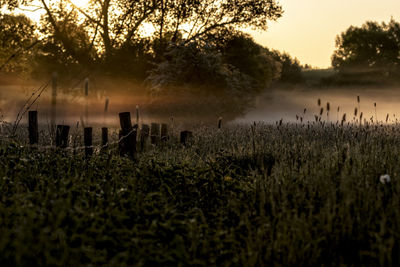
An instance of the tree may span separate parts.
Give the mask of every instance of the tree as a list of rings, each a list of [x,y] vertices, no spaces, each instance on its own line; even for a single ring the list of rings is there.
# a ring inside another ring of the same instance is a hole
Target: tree
[[[302,72],[302,68],[298,59],[296,58],[293,59],[288,53],[282,53],[276,50],[274,50],[271,52],[275,60],[281,64],[281,71],[279,79],[280,82],[289,83],[300,83],[304,81],[304,78]]]
[[[156,45],[154,50],[159,58],[163,55],[170,43],[177,43],[179,36],[183,37],[178,41],[189,42],[227,27],[251,27],[264,30],[267,28],[267,21],[279,18],[282,13],[281,6],[274,0],[240,0],[236,1],[224,0],[219,1],[211,0],[111,0],[92,0],[89,7],[77,7],[69,0],[59,0],[53,1],[39,0],[40,6],[45,12],[47,25],[51,27],[53,36],[62,44],[66,52],[82,64],[87,64],[95,59],[83,54],[76,50],[76,40],[64,32],[63,25],[67,22],[77,24],[83,29],[96,49],[98,56],[104,62],[109,62],[118,50],[128,47],[135,47],[135,43],[145,31],[151,31],[151,37]],[[22,4],[37,3],[32,0],[3,0],[0,4],[8,4],[12,7]],[[74,15],[78,13],[78,18]]]
[[[379,24],[376,22],[367,22],[360,27],[351,26],[347,30],[337,37],[336,42],[336,49],[332,57],[332,65],[338,72],[342,74],[370,76],[373,75],[378,76],[393,77],[399,74],[400,68],[400,24],[392,19],[388,24],[384,23]]]
[[[268,49],[256,43],[250,35],[239,32],[224,32],[224,39],[218,38],[215,42],[215,44],[222,55],[226,63],[236,68],[237,70],[251,78],[253,88],[260,91],[264,89],[273,81],[279,79],[282,65],[273,56]]]
[[[12,72],[25,73],[30,71],[30,65],[33,56],[32,50],[37,43],[37,37],[35,34],[36,27],[32,21],[23,15],[0,14],[0,70],[4,72]]]

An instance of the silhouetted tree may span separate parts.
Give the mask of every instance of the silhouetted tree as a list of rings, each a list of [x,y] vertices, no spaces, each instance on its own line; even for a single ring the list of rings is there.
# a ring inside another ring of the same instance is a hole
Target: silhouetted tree
[[[35,33],[36,25],[29,19],[23,15],[0,14],[0,71],[7,72],[15,72],[19,73],[23,72],[25,73],[30,72],[31,68],[30,64],[32,63],[33,48],[37,43],[37,37]]]
[[[294,58],[294,59],[287,53],[282,53],[276,50],[275,50],[270,53],[272,53],[275,60],[281,63],[281,71],[279,81],[287,83],[300,83],[304,81],[304,79],[302,73],[302,68],[298,59]]]
[[[226,63],[231,65],[236,68],[242,73],[250,77],[252,81],[252,87],[256,89],[263,90],[273,81],[279,79],[282,65],[279,61],[275,60],[273,56],[269,51],[269,50],[256,43],[248,34],[237,32],[225,34],[225,40],[218,39],[216,43]]]
[[[64,23],[75,22],[79,28],[83,29],[96,48],[98,56],[104,62],[108,63],[118,50],[135,47],[135,43],[144,31],[150,34],[152,38],[158,40],[156,51],[160,57],[165,52],[168,45],[177,41],[180,35],[183,42],[189,42],[229,26],[240,27],[253,27],[259,29],[266,29],[268,20],[274,20],[281,16],[282,12],[281,6],[274,0],[264,0],[260,1],[250,0],[241,0],[237,1],[223,0],[219,1],[211,0],[198,1],[194,0],[114,0],[102,0],[92,1],[88,7],[77,7],[69,0],[62,0],[48,1],[42,0],[35,2],[31,0],[3,0],[0,4],[9,4],[14,7],[22,3],[38,3],[45,12],[47,25],[53,31],[52,35],[61,43],[66,53],[82,64],[93,61],[93,58],[82,53],[80,49],[76,49],[76,39],[64,30]],[[77,12],[79,16],[75,17]]]
[[[379,24],[375,22],[367,22],[360,27],[351,26],[347,30],[337,37],[336,42],[336,49],[332,57],[332,66],[341,74],[371,76],[371,75],[383,77],[394,77],[399,74],[400,66],[400,24],[392,19],[388,24],[384,23]]]

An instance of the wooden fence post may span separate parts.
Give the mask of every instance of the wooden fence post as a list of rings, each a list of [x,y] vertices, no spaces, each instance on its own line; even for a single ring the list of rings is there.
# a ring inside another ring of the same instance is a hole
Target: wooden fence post
[[[160,125],[157,123],[151,123],[150,133],[151,143],[152,144],[158,144],[160,137]]]
[[[168,125],[164,123],[162,124],[161,125],[161,141],[167,141],[169,139],[168,132]]]
[[[54,134],[55,127],[56,121],[56,114],[57,96],[58,77],[58,76],[57,72],[53,72],[52,77],[52,89],[51,108],[51,123],[50,121],[51,127],[51,133]]]
[[[71,126],[63,125],[57,125],[56,132],[56,137],[55,144],[56,142],[56,147],[62,148],[66,148],[68,145],[68,138],[70,127]]]
[[[193,133],[190,131],[182,131],[180,134],[180,143],[184,145],[185,146],[189,145],[188,144],[189,138],[190,140],[193,136]]]
[[[85,78],[84,83],[85,93],[85,122],[87,126],[89,123],[89,101],[88,97],[89,91],[89,78]]]
[[[29,128],[28,126],[29,134],[29,141],[30,145],[38,144],[38,136],[39,138],[38,129],[38,116],[37,118],[38,112],[36,111],[29,111],[28,115],[29,119]]]
[[[108,144],[108,129],[107,127],[103,127],[102,130],[102,148],[106,148],[106,147]]]
[[[119,135],[120,140],[119,145],[120,151],[120,155],[125,156],[123,155],[128,155],[132,157],[134,157],[136,153],[136,146],[137,128],[133,129],[132,125],[130,112],[122,112],[124,113],[119,113],[121,129]]]
[[[84,140],[85,152],[85,156],[88,157],[92,156],[93,152],[93,138],[92,134],[93,132],[92,127],[88,127],[84,128]]]
[[[141,151],[145,151],[147,142],[148,142],[150,132],[150,128],[149,125],[145,124],[143,124],[140,133],[140,147]]]

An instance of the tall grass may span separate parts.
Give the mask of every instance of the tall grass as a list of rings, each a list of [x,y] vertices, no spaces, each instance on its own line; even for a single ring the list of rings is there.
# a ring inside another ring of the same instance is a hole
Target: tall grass
[[[400,252],[400,182],[400,133],[398,125],[339,125],[328,123],[286,124],[282,122],[275,126],[257,123],[252,125],[225,126],[218,130],[214,127],[197,127],[190,147],[182,147],[174,137],[165,145],[140,154],[136,162],[119,157],[111,150],[86,160],[81,153],[71,154],[45,150],[33,150],[9,143],[2,144],[0,151],[0,266],[69,265],[109,265],[113,266],[152,265],[262,265],[398,265]],[[380,176],[388,173],[392,182],[384,184],[380,182]]]

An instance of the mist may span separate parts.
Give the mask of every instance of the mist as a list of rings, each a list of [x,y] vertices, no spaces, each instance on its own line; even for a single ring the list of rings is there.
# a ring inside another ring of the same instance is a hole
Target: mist
[[[349,87],[343,88],[318,89],[300,88],[289,90],[272,90],[264,94],[258,98],[254,107],[250,108],[245,115],[237,118],[232,122],[237,123],[248,123],[261,121],[268,123],[274,123],[282,119],[285,122],[299,122],[302,116],[304,122],[311,121],[315,121],[315,116],[320,114],[321,107],[324,109],[321,120],[332,122],[341,121],[343,114],[346,113],[347,121],[353,121],[355,108],[357,108],[358,119],[362,111],[364,119],[370,122],[372,118],[376,123],[376,115],[379,122],[386,122],[386,117],[389,113],[388,123],[393,123],[397,122],[397,118],[400,111],[400,91],[398,87],[377,88],[367,87],[353,88]],[[327,115],[327,105],[328,101],[330,106],[329,117]],[[357,96],[360,96],[360,103],[357,102]],[[321,99],[321,106],[318,105],[318,99]],[[376,110],[373,104],[376,103]]]
[[[279,121],[295,123],[315,121],[315,115],[320,115],[321,108],[324,108],[320,120],[331,122],[341,121],[344,113],[346,113],[347,121],[355,121],[354,111],[357,107],[357,120],[363,112],[363,120],[376,122],[376,118],[383,123],[396,123],[400,109],[400,91],[398,87],[376,88],[355,87],[315,89],[299,86],[291,89],[270,89],[256,99],[254,105],[249,105],[244,111],[242,115],[233,113],[224,116],[224,121],[231,124],[261,122],[273,124]],[[206,109],[210,106],[203,104],[203,110],[189,106],[197,100],[177,95],[161,96],[151,96],[141,85],[110,80],[106,81],[91,82],[89,96],[85,98],[83,84],[79,84],[74,89],[64,93],[62,87],[58,91],[56,108],[57,118],[56,123],[74,124],[78,122],[88,125],[118,127],[118,113],[128,111],[135,115],[137,105],[139,108],[139,123],[149,123],[153,121],[170,123],[172,119],[177,124],[186,124],[212,123],[217,121],[221,114]],[[0,101],[1,115],[4,121],[12,123],[21,109],[32,94],[32,92],[41,85],[37,84],[10,85],[0,86]],[[51,99],[51,87],[50,85],[30,108],[39,111],[39,122],[44,125],[49,123],[50,119]],[[329,116],[327,112],[327,102],[330,107]],[[105,111],[105,103],[108,98],[108,105]],[[86,104],[88,108],[88,117],[86,117]],[[21,122],[26,123],[26,115]],[[218,102],[224,99],[213,99]],[[360,103],[356,102],[359,95]],[[320,98],[321,106],[317,105]]]

